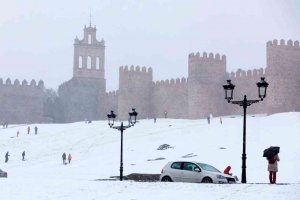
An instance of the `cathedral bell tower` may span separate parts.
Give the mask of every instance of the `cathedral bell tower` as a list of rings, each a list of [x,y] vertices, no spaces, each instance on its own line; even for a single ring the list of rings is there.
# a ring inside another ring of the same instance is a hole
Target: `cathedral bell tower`
[[[84,26],[84,38],[80,41],[76,36],[74,43],[74,51],[73,74],[73,78],[87,78],[100,79],[104,79],[105,54],[105,44],[104,40],[98,41],[96,37],[96,27],[92,27],[90,23],[89,27]]]

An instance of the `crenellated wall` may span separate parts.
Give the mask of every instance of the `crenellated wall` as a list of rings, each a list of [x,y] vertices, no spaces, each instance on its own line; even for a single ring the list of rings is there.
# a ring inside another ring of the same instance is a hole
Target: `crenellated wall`
[[[132,108],[136,108],[139,119],[154,118],[164,118],[164,112],[168,113],[168,118],[188,118],[192,119],[205,118],[210,114],[216,116],[223,115],[242,114],[243,109],[236,105],[228,104],[224,98],[224,90],[222,85],[226,84],[226,80],[231,79],[232,83],[236,86],[234,92],[234,100],[242,100],[245,94],[250,99],[258,99],[258,90],[256,83],[260,81],[260,77],[265,77],[269,85],[267,92],[267,98],[262,102],[248,107],[247,114],[266,113],[270,114],[279,112],[300,111],[300,47],[298,41],[273,40],[266,43],[267,67],[250,70],[243,70],[239,69],[235,72],[226,72],[226,56],[212,53],[192,53],[188,55],[188,77],[164,80],[154,82],[152,68],[129,66],[119,67],[119,90],[106,93],[106,81],[104,75],[104,67],[105,51],[104,40],[96,41],[96,28],[91,26],[84,29],[84,37],[81,41],[76,37],[74,45],[74,55],[73,78],[61,84],[57,92],[45,89],[43,81],[23,81],[7,79],[4,81],[0,78],[0,98],[1,102],[0,113],[0,122],[17,123],[55,122],[59,123],[81,121],[86,119],[93,120],[105,119],[110,110],[114,110],[120,120],[127,120]],[[89,56],[91,58],[89,66],[87,60]]]
[[[196,118],[203,118],[207,116],[211,113],[213,114],[216,113],[220,114],[224,113],[224,103],[221,98],[224,94],[223,90],[220,86],[224,82],[226,74],[226,56],[224,55],[209,53],[209,56],[205,51],[202,56],[198,53],[194,54],[195,53],[189,54],[188,59],[188,108],[189,118],[195,119]]]
[[[128,113],[132,108],[136,108],[139,114],[139,118],[147,118],[152,116],[152,89],[153,91],[152,84],[152,68],[141,67],[137,66],[136,67],[132,66],[130,67],[127,66],[119,68],[119,87],[118,110],[118,118],[123,120],[128,118]]]
[[[60,101],[64,109],[63,118],[62,116],[63,122],[71,122],[82,121],[87,119],[91,120],[104,119],[105,115],[104,116],[105,98],[105,83],[103,79],[85,78],[74,78],[64,83],[59,86],[58,93]]]
[[[119,92],[118,90],[116,91],[112,91],[105,94],[105,106],[103,114],[104,116],[101,118],[106,119],[107,117],[106,115],[110,113],[111,109],[112,110],[116,112],[118,111],[118,100]]]
[[[247,99],[251,99],[253,100],[258,99],[258,89],[256,83],[259,82],[261,77],[265,77],[268,82],[269,78],[266,74],[264,69],[262,68],[257,68],[259,69],[247,70],[238,69],[236,72],[226,73],[226,79],[230,79],[231,81],[235,86],[234,92],[233,95],[234,100],[243,100],[245,94],[247,97]],[[266,101],[264,101],[257,104],[255,104],[247,108],[247,112],[248,114],[259,113],[266,113],[266,107],[267,109]],[[233,106],[229,104],[226,104],[225,107],[226,113],[231,114],[243,114],[243,110],[238,106]]]
[[[269,41],[266,46],[267,52],[267,66],[266,70],[269,78],[270,84],[268,91],[268,96],[267,100],[268,104],[268,114],[280,112],[295,111],[300,111],[300,103],[299,99],[300,95],[300,52],[299,41],[294,41],[290,40],[286,41],[282,39],[278,42],[277,40]]]
[[[37,123],[43,121],[43,111],[44,89],[44,83],[40,80],[37,85],[36,80],[31,80],[29,85],[28,81],[24,80],[20,83],[21,82],[17,79],[12,83],[11,78],[6,79],[5,83],[3,83],[3,79],[0,79],[0,97],[1,101],[0,114],[0,123],[6,123],[4,122],[13,123],[33,123],[33,122]]]
[[[173,118],[188,118],[188,111],[187,113],[188,105],[188,87],[186,78],[179,78],[175,79],[159,81],[156,81],[153,85],[153,117],[158,117],[163,118],[164,116],[164,112],[167,111],[168,113],[168,117]]]

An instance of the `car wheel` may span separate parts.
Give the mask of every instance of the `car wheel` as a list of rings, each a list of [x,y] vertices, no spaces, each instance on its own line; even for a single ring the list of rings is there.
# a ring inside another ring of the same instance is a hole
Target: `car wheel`
[[[212,179],[208,177],[205,177],[202,181],[202,183],[213,183]]]
[[[173,182],[171,178],[168,176],[164,176],[161,181],[164,182]]]

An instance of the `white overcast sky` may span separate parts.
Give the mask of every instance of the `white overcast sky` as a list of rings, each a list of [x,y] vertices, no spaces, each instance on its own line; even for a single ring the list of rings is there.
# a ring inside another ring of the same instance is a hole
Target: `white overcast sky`
[[[72,77],[73,57],[73,43],[76,35],[81,39],[83,35],[83,26],[89,24],[89,18],[90,8],[92,12],[92,24],[97,26],[97,38],[106,40],[106,69],[107,91],[116,90],[118,86],[118,67],[124,65],[139,65],[153,68],[154,81],[180,77],[187,77],[187,62],[188,54],[192,52],[210,52],[223,54],[227,55],[227,68],[228,72],[235,71],[239,68],[246,69],[266,67],[265,43],[270,39],[300,40],[300,0],[161,0],[87,0],[83,1],[41,0],[12,0],[6,1],[0,0],[0,76],[4,81],[9,77],[13,80],[17,78],[20,80],[27,79],[43,80],[47,88],[57,89],[58,85]]]

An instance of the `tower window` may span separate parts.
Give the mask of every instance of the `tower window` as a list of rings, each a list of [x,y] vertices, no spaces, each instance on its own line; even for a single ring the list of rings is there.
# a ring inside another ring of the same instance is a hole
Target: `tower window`
[[[88,37],[88,44],[91,44],[91,34],[89,34]]]
[[[79,56],[78,63],[78,68],[82,68],[82,56]]]
[[[96,59],[96,69],[100,69],[100,58],[98,56]]]
[[[89,55],[87,58],[87,69],[91,69],[91,57]]]

